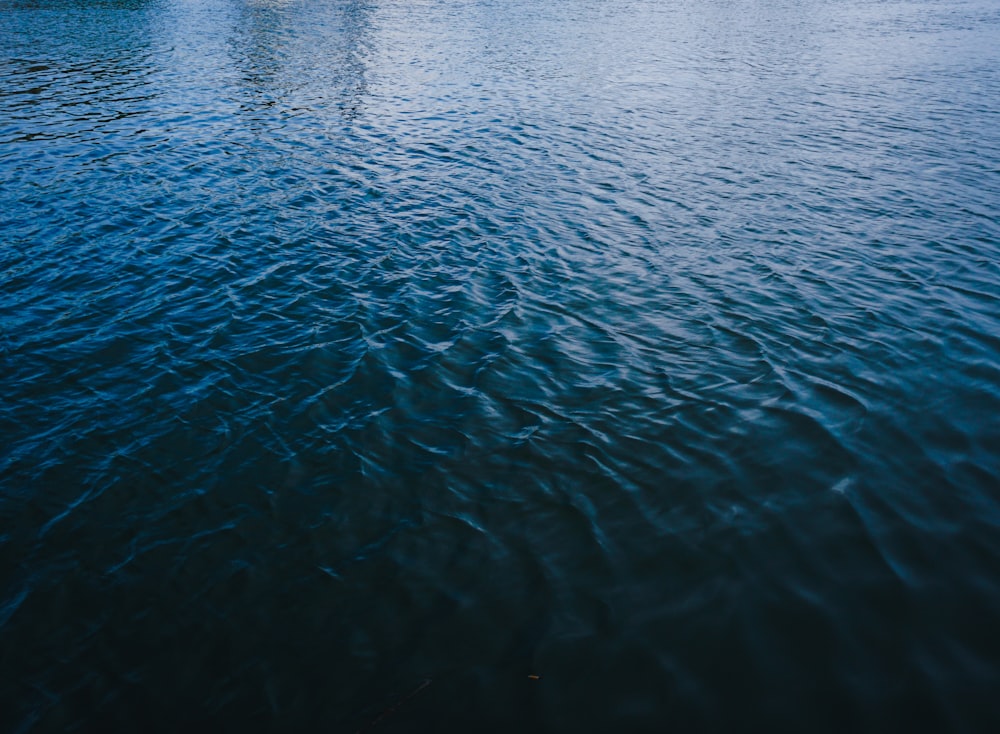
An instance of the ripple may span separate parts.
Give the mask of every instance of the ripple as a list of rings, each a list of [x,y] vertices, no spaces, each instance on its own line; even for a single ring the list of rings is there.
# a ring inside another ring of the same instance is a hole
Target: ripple
[[[1000,197],[996,12],[987,2],[798,4],[583,2],[557,8],[523,2],[205,2],[0,0],[0,378],[0,643],[0,669],[12,682],[0,699],[13,730],[176,728],[206,721],[223,730],[363,730],[373,722],[396,730],[595,731],[618,729],[994,730],[998,538],[1000,367],[996,205]]]

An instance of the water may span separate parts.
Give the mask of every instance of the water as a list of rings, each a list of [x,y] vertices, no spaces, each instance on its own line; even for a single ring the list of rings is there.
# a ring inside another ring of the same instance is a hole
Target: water
[[[0,0],[0,729],[8,731],[440,732],[997,731],[1000,645],[1000,6],[993,0],[708,0],[79,0]]]

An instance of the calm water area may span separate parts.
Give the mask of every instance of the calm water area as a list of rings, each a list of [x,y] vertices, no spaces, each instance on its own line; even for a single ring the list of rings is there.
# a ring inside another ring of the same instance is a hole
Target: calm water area
[[[0,0],[0,732],[494,732],[555,734],[611,732],[1000,732],[1000,0]]]

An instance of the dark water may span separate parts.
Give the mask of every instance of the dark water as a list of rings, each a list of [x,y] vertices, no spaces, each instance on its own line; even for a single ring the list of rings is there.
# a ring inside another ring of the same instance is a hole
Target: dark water
[[[994,0],[603,0],[0,0],[0,730],[16,732],[646,732],[1000,732],[1000,4]]]

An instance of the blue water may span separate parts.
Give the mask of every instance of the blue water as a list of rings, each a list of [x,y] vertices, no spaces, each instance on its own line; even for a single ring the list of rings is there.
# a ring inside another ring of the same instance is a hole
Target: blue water
[[[1000,44],[1000,3],[992,0],[0,0],[0,730],[14,732],[1000,732]]]

